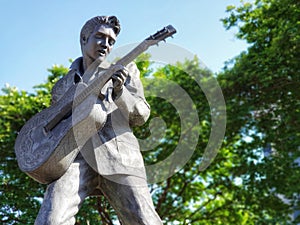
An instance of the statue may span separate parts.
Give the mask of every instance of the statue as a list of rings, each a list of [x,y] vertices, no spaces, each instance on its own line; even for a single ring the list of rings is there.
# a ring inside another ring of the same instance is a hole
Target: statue
[[[174,28],[170,25],[150,37],[114,65],[110,65],[105,59],[112,49],[120,30],[120,24],[116,16],[98,16],[89,20],[82,28],[80,35],[80,40],[82,56],[73,62],[67,75],[60,79],[52,89],[52,102],[50,107],[39,113],[33,118],[27,122],[20,132],[16,141],[15,149],[19,165],[22,170],[39,182],[48,184],[44,199],[36,220],[35,225],[60,225],[74,224],[76,215],[85,199],[89,196],[100,194],[105,196],[115,210],[122,225],[139,225],[143,224],[154,225],[162,224],[161,220],[154,208],[146,180],[146,174],[142,156],[140,152],[138,142],[130,127],[143,125],[150,115],[150,108],[144,97],[143,88],[136,65],[131,61],[150,46],[155,44],[176,32]],[[84,104],[91,96],[93,100],[91,112],[92,118],[96,123],[96,130],[94,134],[89,127],[84,127],[82,120],[76,119],[87,111]],[[90,87],[82,91],[76,96],[76,92],[82,87]]]

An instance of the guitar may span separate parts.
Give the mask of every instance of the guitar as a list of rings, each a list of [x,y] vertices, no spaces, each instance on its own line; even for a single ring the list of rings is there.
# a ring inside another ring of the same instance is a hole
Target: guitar
[[[80,82],[72,86],[60,100],[38,113],[29,120],[25,124],[20,131],[15,142],[15,152],[18,163],[20,169],[38,182],[47,184],[57,179],[63,175],[74,160],[85,143],[104,125],[107,115],[104,109],[98,99],[98,95],[103,87],[114,73],[131,62],[139,55],[145,51],[151,46],[155,45],[176,33],[175,27],[169,25],[147,38],[127,54],[106,70],[100,72],[100,64],[97,60],[90,65],[82,77],[94,77],[88,84]]]

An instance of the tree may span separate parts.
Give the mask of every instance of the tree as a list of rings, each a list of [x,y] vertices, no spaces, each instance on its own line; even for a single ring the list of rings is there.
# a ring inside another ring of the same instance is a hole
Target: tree
[[[32,182],[30,178],[19,170],[14,152],[14,144],[17,133],[20,130],[24,123],[36,113],[50,104],[50,90],[59,77],[66,73],[66,68],[54,66],[53,68],[48,71],[52,74],[48,78],[47,83],[35,87],[36,92],[32,94],[23,91],[19,91],[15,88],[7,86],[1,90],[5,93],[0,96],[0,128],[1,126],[0,133],[0,179],[1,181],[0,196],[1,205],[0,210],[0,216],[2,224],[33,224],[40,204],[40,199],[43,195],[44,187],[36,182]]]
[[[237,37],[247,41],[250,46],[247,51],[242,53],[225,67],[224,73],[220,74],[218,78],[223,89],[227,104],[228,121],[227,126],[227,132],[230,139],[240,139],[240,143],[234,146],[234,152],[241,155],[235,165],[235,176],[240,177],[244,187],[250,194],[245,200],[246,209],[250,210],[254,221],[258,224],[292,224],[288,214],[299,208],[299,196],[300,190],[297,181],[299,177],[299,166],[295,161],[300,155],[299,149],[300,143],[299,132],[300,120],[299,101],[300,97],[298,89],[300,82],[300,67],[299,63],[300,53],[300,13],[299,8],[300,2],[292,0],[257,0],[253,4],[245,3],[238,7],[228,6],[229,16],[223,20],[226,29],[238,28]],[[272,147],[273,153],[271,157],[263,157],[263,151]],[[290,200],[289,204],[284,203],[279,196],[284,196]],[[235,197],[241,197],[239,192]],[[300,217],[293,222],[300,221]]]

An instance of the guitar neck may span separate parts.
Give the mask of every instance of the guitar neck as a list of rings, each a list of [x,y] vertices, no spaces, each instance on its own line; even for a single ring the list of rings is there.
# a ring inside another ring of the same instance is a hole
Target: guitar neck
[[[142,53],[148,49],[149,47],[148,41],[146,40],[145,40],[142,42],[131,51],[128,53],[126,55],[116,62],[116,64],[118,64],[124,66],[128,65],[131,62],[136,58]]]
[[[64,116],[68,114],[72,111],[72,107],[79,105],[82,102],[89,96],[92,94],[98,95],[104,86],[115,72],[117,72],[117,67],[112,66],[109,68],[99,76],[96,76],[87,87],[82,90],[78,93],[75,86],[74,94],[72,97],[68,96],[64,99],[56,103],[62,106],[60,110],[61,112],[44,127],[46,131],[52,130],[64,117]],[[142,53],[147,50],[150,46],[154,45],[163,40],[171,36],[176,33],[176,29],[172,26],[168,25],[161,30],[152,35],[151,35],[118,61],[115,63],[118,65],[126,66]],[[99,72],[99,64],[100,64],[97,60],[91,64],[85,72],[83,76],[88,77],[93,74]]]
[[[122,58],[115,63],[124,66],[128,65],[131,62],[138,56],[145,51],[151,46],[156,44],[161,41],[166,39],[166,38],[171,36],[176,33],[176,29],[171,25],[168,25],[161,30],[156,32],[155,34],[151,35],[147,38],[131,51]],[[111,77],[116,71],[114,71],[114,67],[112,66],[100,76],[94,79],[94,81],[83,91],[78,95],[74,101],[76,105],[80,103],[88,96],[93,93],[99,93],[105,84]]]

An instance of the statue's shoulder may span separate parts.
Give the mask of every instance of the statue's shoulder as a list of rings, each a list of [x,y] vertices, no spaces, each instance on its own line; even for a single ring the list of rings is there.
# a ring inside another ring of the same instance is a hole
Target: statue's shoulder
[[[135,62],[132,62],[130,63],[125,67],[129,70],[128,71],[130,76],[133,77],[138,77],[140,76],[140,72]]]
[[[66,75],[59,79],[53,87],[51,92],[53,101],[59,100],[72,85],[74,85],[75,80],[75,75],[78,74],[79,74],[79,67],[82,59],[80,58],[78,58],[72,63],[68,72]]]

